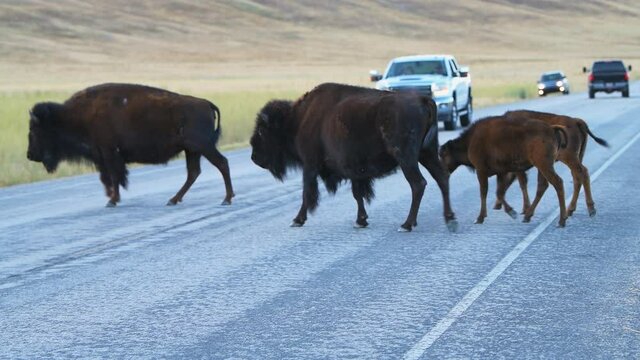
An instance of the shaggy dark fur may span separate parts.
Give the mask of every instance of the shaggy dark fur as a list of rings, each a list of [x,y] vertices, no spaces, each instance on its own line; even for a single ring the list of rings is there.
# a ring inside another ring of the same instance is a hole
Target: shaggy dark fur
[[[88,88],[75,94],[63,104],[47,102],[35,104],[30,113],[29,147],[27,155],[30,160],[43,163],[48,172],[54,172],[61,161],[88,161],[94,164],[100,173],[100,177],[109,198],[108,206],[115,206],[120,200],[119,186],[126,187],[128,182],[126,164],[132,162],[156,164],[165,163],[182,151],[186,154],[188,174],[187,181],[174,197],[170,199],[168,204],[173,205],[181,201],[183,197],[200,173],[200,158],[202,154],[221,171],[225,182],[226,194],[223,203],[229,204],[233,195],[227,159],[215,147],[220,135],[220,111],[214,104],[206,100],[177,94],[164,90],[140,85],[122,84],[103,84]]]

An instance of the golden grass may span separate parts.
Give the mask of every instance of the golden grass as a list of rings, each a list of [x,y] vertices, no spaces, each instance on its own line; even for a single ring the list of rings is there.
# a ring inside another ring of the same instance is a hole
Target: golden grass
[[[535,96],[535,82],[541,72],[562,69],[569,77],[574,93],[586,89],[586,75],[580,69],[598,58],[621,58],[637,68],[631,75],[633,79],[640,79],[640,56],[638,50],[640,3],[633,0],[610,2],[584,2],[580,0],[557,2],[487,2],[482,0],[410,2],[386,1],[317,2],[312,5],[296,1],[214,1],[164,0],[133,2],[127,0],[99,1],[60,0],[55,2],[37,1],[0,1],[0,154],[0,186],[51,178],[40,165],[26,161],[27,131],[27,110],[36,102],[46,100],[61,101],[77,90],[106,81],[140,83],[210,99],[221,108],[223,132],[220,147],[227,148],[246,144],[257,110],[270,98],[295,98],[319,83],[330,81],[368,86],[368,70],[383,70],[390,58],[403,55],[427,53],[450,53],[456,55],[460,63],[470,66],[476,108]],[[91,170],[85,167],[63,165],[55,177]]]

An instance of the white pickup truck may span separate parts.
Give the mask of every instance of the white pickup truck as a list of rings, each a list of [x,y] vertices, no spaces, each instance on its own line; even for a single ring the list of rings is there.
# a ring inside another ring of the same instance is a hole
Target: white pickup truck
[[[454,130],[458,124],[468,126],[472,120],[472,105],[471,80],[468,67],[460,67],[454,57],[450,55],[416,55],[395,58],[390,61],[383,75],[374,69],[370,73],[370,80],[376,82],[376,88],[381,90],[400,91],[415,91],[433,98],[438,107],[438,121],[443,121],[445,130]]]

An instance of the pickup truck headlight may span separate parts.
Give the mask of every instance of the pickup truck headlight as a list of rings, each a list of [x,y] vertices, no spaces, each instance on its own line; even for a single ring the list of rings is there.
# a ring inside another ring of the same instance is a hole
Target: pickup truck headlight
[[[540,89],[541,90],[545,88],[545,85],[543,83],[539,83],[537,86],[539,90]]]
[[[431,89],[434,97],[440,97],[447,96],[449,92],[449,91],[448,87],[444,84],[433,84]]]
[[[563,82],[561,81],[557,81],[556,84],[557,87],[559,87],[563,86]]]

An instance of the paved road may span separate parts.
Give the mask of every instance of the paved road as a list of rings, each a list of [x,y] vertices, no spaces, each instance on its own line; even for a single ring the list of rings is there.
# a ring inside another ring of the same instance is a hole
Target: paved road
[[[534,358],[571,359],[640,358],[640,187],[637,180],[640,174],[640,86],[633,84],[630,99],[600,94],[592,101],[584,94],[551,97],[476,111],[479,116],[501,113],[507,109],[528,108],[583,117],[597,135],[611,142],[609,150],[590,141],[584,162],[591,172],[598,216],[589,219],[582,196],[578,210],[563,229],[556,228],[557,199],[549,189],[530,225],[511,219],[503,212],[491,211],[483,226],[472,224],[480,207],[476,176],[462,168],[451,177],[452,201],[462,228],[458,234],[448,233],[441,217],[441,198],[431,177],[419,215],[419,225],[413,233],[396,233],[409,208],[410,190],[400,173],[376,182],[377,197],[369,207],[370,228],[354,230],[355,204],[347,185],[334,198],[323,193],[319,208],[303,228],[288,228],[301,200],[299,174],[281,184],[250,162],[248,150],[228,152],[237,196],[232,207],[218,206],[225,193],[220,176],[209,164],[181,206],[163,206],[186,178],[183,162],[134,169],[121,206],[108,209],[96,174],[0,189],[0,233],[0,358],[139,358],[334,359]],[[569,190],[571,178],[564,165],[556,165]],[[521,205],[516,185],[507,195],[516,207]],[[458,133],[441,132],[441,143]]]

